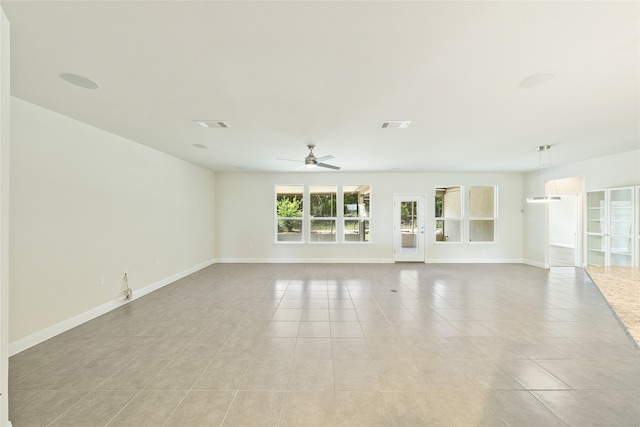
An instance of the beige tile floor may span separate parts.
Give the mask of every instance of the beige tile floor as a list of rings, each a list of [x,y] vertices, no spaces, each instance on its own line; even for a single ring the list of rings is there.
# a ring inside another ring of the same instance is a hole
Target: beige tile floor
[[[603,297],[582,269],[566,268],[546,270],[521,265],[339,264],[218,265],[208,268],[10,358],[10,417],[14,427],[35,426],[522,426],[640,426],[640,352],[621,327]]]

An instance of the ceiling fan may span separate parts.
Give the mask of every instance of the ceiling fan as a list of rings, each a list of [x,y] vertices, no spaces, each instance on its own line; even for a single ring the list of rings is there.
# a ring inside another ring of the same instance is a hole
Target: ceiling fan
[[[335,158],[331,155],[329,155],[320,157],[316,157],[313,152],[315,145],[313,144],[308,144],[307,147],[309,150],[309,154],[305,157],[304,161],[304,165],[300,167],[310,168],[321,167],[335,170],[339,170],[340,167],[324,163],[322,162]],[[278,158],[278,160],[292,161],[299,162],[303,162],[299,160],[286,159]]]

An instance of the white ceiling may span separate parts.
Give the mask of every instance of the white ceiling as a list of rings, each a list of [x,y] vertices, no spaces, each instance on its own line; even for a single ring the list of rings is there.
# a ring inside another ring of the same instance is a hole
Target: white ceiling
[[[640,148],[639,2],[510,2],[292,1],[282,2],[86,1],[1,1],[11,24],[12,95],[213,170],[290,171],[299,165],[276,158],[304,159],[308,143],[316,144],[316,156],[332,154],[343,171],[526,171],[538,168],[537,145],[551,144],[554,165]],[[81,89],[62,80],[59,73],[76,73],[98,82],[99,90]],[[537,87],[521,88],[518,84],[529,75],[544,72],[555,72],[555,78]],[[225,120],[229,129],[202,129],[193,120]],[[407,130],[380,129],[382,121],[413,120]],[[193,144],[207,144],[207,149],[194,148]]]

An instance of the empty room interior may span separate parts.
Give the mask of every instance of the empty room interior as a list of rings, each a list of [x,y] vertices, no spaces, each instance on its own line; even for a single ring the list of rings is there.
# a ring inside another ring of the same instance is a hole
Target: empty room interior
[[[640,2],[378,1],[2,1],[0,24],[0,426],[640,426]]]

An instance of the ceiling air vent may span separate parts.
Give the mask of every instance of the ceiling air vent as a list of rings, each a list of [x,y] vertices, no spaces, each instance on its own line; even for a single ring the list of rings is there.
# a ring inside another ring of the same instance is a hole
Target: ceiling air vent
[[[223,121],[217,120],[196,120],[195,123],[204,128],[229,128],[229,125]]]
[[[411,123],[411,121],[386,121],[382,123],[381,128],[386,129],[404,129],[408,128]]]

